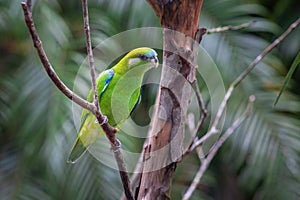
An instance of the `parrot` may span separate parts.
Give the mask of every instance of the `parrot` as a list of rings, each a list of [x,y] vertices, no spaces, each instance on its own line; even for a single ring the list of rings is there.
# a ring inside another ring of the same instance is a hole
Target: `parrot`
[[[152,68],[157,68],[159,63],[156,50],[146,47],[141,47],[132,50],[128,53],[115,65],[111,68],[100,73],[96,80],[96,86],[98,93],[98,100],[101,113],[106,116],[109,124],[118,129],[126,120],[141,101],[141,88],[144,74]],[[86,152],[89,146],[93,143],[101,136],[105,134],[100,125],[96,123],[97,121],[95,116],[90,111],[83,109],[81,116],[81,123],[76,140],[72,148],[69,156],[67,162],[74,163]],[[91,88],[87,97],[87,101],[93,102],[94,93]]]

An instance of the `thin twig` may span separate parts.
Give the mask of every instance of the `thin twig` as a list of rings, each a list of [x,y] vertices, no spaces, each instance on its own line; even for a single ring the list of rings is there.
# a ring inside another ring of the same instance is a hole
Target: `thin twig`
[[[197,101],[201,111],[201,116],[196,127],[196,133],[198,133],[199,132],[202,125],[204,121],[207,116],[207,109],[206,109],[204,101],[199,88],[197,80],[195,80],[192,84],[193,87],[195,91],[197,99]]]
[[[256,21],[254,20],[251,21],[237,26],[230,26],[232,25],[227,26],[214,28],[210,29],[204,28],[198,28],[196,35],[195,40],[200,44],[201,41],[203,36],[206,34],[218,33],[226,31],[237,30],[241,30],[249,27],[256,23]]]
[[[193,151],[194,149],[205,141],[213,135],[219,132],[217,128],[217,124],[218,125],[224,111],[227,104],[227,102],[230,97],[232,93],[234,88],[232,87],[230,87],[226,93],[225,96],[220,105],[213,123],[212,126],[208,132],[203,136],[199,139],[198,140],[194,140],[194,142],[190,148],[189,152],[190,151]]]
[[[204,163],[205,158],[205,154],[204,154],[202,146],[198,146],[196,149],[197,154],[199,159],[200,159],[202,165],[203,161]]]
[[[130,180],[128,175],[127,170],[125,163],[125,162],[121,153],[120,148],[115,151],[114,152],[114,156],[117,162],[119,173],[121,178],[124,191],[125,195],[127,199],[128,200],[134,200],[131,188]]]
[[[92,47],[91,43],[90,30],[89,22],[88,7],[87,0],[82,0],[83,15],[84,21],[84,28],[86,39],[86,44],[89,63],[90,67],[90,71],[92,86],[94,94],[94,104],[96,108],[97,112],[97,119],[100,125],[108,124],[106,116],[103,116],[100,110],[98,99],[98,90],[96,84],[94,61]],[[117,163],[119,172],[124,190],[126,198],[129,200],[134,200],[133,195],[131,190],[130,181],[127,171],[123,156],[120,150],[120,143],[116,138],[114,134],[114,132],[108,131],[106,133],[107,138],[110,140],[112,149],[113,149],[115,158]]]
[[[209,153],[205,159],[201,159],[202,163],[192,183],[184,195],[182,199],[183,200],[188,200],[191,196],[194,191],[197,187],[204,173],[207,169],[210,163],[215,156],[217,152],[223,144],[230,136],[252,112],[253,103],[255,100],[255,96],[251,95],[249,98],[249,102],[246,110],[244,114],[234,121],[233,123],[217,141],[211,149]]]
[[[90,31],[89,20],[88,9],[87,0],[82,0],[82,4],[84,23],[84,28],[86,39],[86,45],[88,57],[90,68],[91,81],[94,94],[94,104],[98,112],[100,111],[99,107],[98,98],[98,91],[96,86],[95,69],[94,64],[94,60],[91,42]]]
[[[194,143],[197,142],[198,139],[197,134],[200,130],[207,116],[207,109],[206,109],[204,101],[199,88],[197,80],[195,80],[192,84],[192,86],[196,94],[197,101],[201,111],[201,116],[198,122],[196,128],[194,122],[194,115],[193,118],[188,120],[188,126],[191,134],[195,133],[195,139],[191,141],[191,143],[189,147],[184,153],[183,156],[184,156],[190,153],[192,148],[191,148]],[[193,124],[190,123],[192,123],[193,121]]]
[[[210,29],[207,29],[206,32],[207,34],[218,33],[226,31],[234,30],[232,31],[244,29],[249,27],[250,26],[251,26],[257,22],[254,20],[251,21],[237,26],[230,26],[232,25],[227,26],[214,28]]]
[[[254,68],[265,56],[269,53],[284,39],[300,24],[300,18],[299,18],[292,24],[291,24],[289,28],[280,36],[275,40],[267,47],[264,50],[261,54],[259,54],[249,66],[234,80],[228,89],[220,105],[213,123],[211,129],[202,137],[194,142],[189,149],[189,151],[190,151],[194,150],[197,146],[201,145],[201,144],[213,135],[219,132],[217,128],[217,127],[226,107],[228,101],[232,94],[234,90],[240,83]]]
[[[255,58],[255,59],[241,75],[232,83],[232,86],[235,87],[246,77],[261,60],[270,52],[283,40],[300,24],[300,18],[298,18],[295,22],[291,24],[289,28],[279,37],[276,40],[272,42],[272,44],[267,47],[262,53]]]
[[[27,4],[23,2],[21,3],[24,14],[25,21],[31,36],[33,43],[34,47],[35,47],[43,66],[47,73],[50,78],[60,91],[66,95],[69,99],[76,103],[80,106],[94,113],[96,112],[96,107],[91,103],[83,99],[76,94],[71,90],[63,83],[55,72],[43,48],[42,42],[41,41],[36,30],[32,17],[31,10],[32,9],[27,6],[32,4],[31,3]]]
[[[31,0],[27,0],[26,5],[27,3],[27,7],[30,13],[31,11],[32,13],[32,1]]]
[[[189,131],[191,134],[196,132],[194,131],[197,130],[195,126],[194,119],[195,121],[194,115],[193,113],[189,113],[187,116],[187,125],[189,129]],[[198,146],[196,149],[197,153],[198,156],[201,162],[202,162],[204,158],[204,154],[203,151],[202,146]],[[186,151],[184,155],[184,156],[188,154],[186,153],[191,153],[187,151]]]

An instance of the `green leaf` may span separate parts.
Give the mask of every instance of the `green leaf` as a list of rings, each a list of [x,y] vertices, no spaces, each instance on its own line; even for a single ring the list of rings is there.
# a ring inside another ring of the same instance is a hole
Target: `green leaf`
[[[282,94],[282,93],[286,87],[289,80],[291,79],[292,75],[296,69],[298,65],[300,62],[300,50],[296,57],[292,64],[292,65],[287,74],[285,78],[284,82],[280,91],[273,105],[275,107],[278,102],[280,97]]]

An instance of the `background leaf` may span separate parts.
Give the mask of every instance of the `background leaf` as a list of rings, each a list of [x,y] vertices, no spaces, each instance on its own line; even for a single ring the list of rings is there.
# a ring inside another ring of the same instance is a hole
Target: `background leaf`
[[[300,52],[299,52],[296,57],[291,66],[285,78],[284,82],[278,95],[275,100],[275,101],[273,105],[276,106],[277,103],[282,93],[285,89],[289,81],[292,77],[293,74],[300,62]]]

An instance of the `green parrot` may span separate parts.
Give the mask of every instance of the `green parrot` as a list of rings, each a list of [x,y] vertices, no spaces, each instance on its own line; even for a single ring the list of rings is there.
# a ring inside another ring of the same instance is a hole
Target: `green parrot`
[[[107,117],[109,125],[119,128],[122,124],[130,115],[132,111],[136,108],[140,101],[140,91],[144,74],[150,69],[158,67],[158,60],[156,51],[150,48],[142,47],[143,48],[138,48],[131,51],[127,54],[114,66],[110,69],[104,71],[97,77],[96,84],[98,91],[98,99],[101,112]],[[67,161],[74,164],[95,140],[104,134],[104,132],[99,124],[97,124],[95,116],[88,110],[84,109],[82,112],[80,129],[75,143]],[[93,90],[90,90],[87,99],[89,102],[93,102]]]

